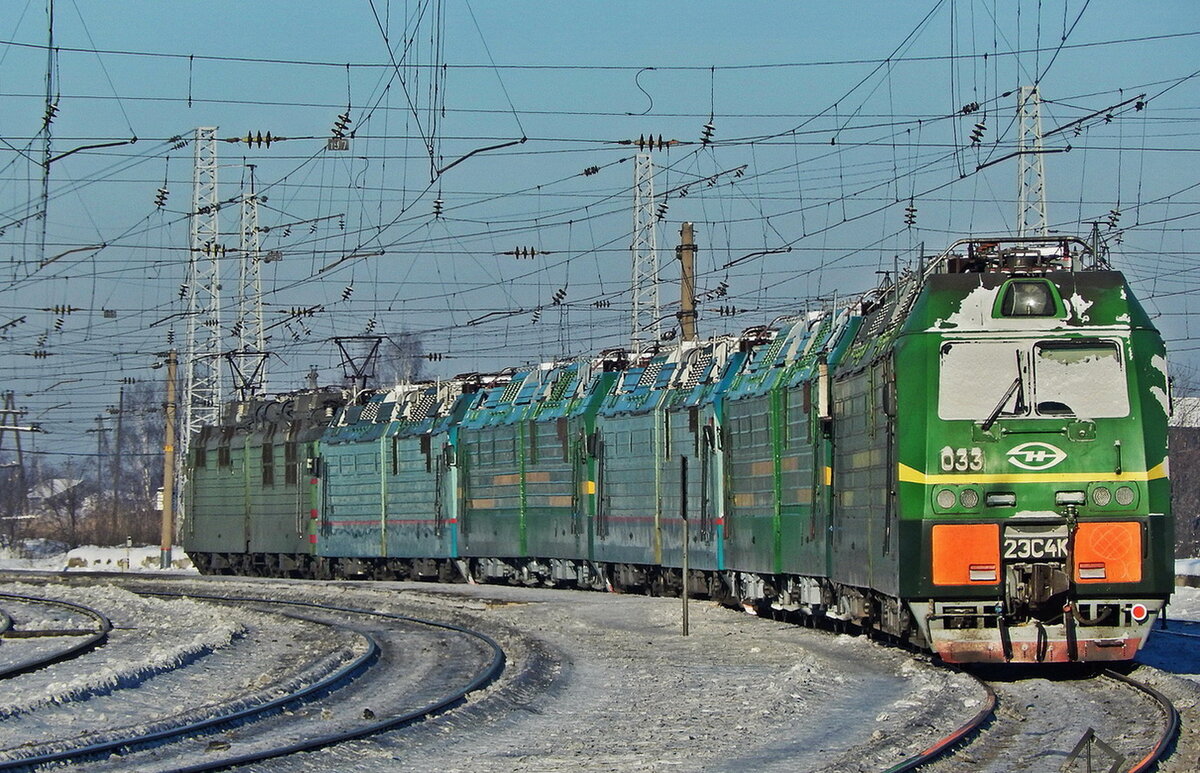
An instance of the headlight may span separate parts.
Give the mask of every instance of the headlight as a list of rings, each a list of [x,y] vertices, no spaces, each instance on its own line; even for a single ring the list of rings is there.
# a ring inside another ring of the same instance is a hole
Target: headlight
[[[1107,488],[1099,486],[1094,488],[1091,495],[1093,503],[1097,506],[1102,507],[1109,505],[1112,499],[1112,492]]]
[[[1135,492],[1131,487],[1125,486],[1121,486],[1116,489],[1115,498],[1119,505],[1126,507],[1132,504],[1135,498]]]
[[[975,489],[967,488],[962,490],[959,496],[959,502],[964,509],[975,509],[979,503],[979,494]]]
[[[943,509],[950,509],[954,507],[956,500],[954,492],[949,489],[941,489],[936,496],[936,502],[939,507]]]

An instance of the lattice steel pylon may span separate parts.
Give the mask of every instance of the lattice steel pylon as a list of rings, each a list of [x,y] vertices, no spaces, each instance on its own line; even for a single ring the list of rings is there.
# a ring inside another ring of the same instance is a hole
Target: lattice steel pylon
[[[266,383],[266,357],[262,311],[261,260],[261,234],[258,221],[258,202],[253,175],[254,167],[250,165],[250,188],[241,199],[239,280],[238,289],[238,314],[236,328],[238,341],[237,358],[238,383],[233,384],[240,392],[239,398],[244,399],[261,391]]]
[[[216,127],[197,128],[194,143],[194,172],[187,288],[188,312],[184,405],[184,424],[179,443],[181,459],[186,459],[191,438],[202,426],[218,423],[222,398],[221,357],[222,346],[220,266],[224,249],[220,243]]]
[[[1018,89],[1017,115],[1018,129],[1018,176],[1017,233],[1018,237],[1035,236],[1046,236],[1048,232],[1039,91],[1037,86],[1023,86]]]
[[[657,341],[660,335],[661,318],[658,283],[659,265],[657,250],[657,220],[654,208],[653,164],[651,155],[640,153],[636,155],[634,170],[634,196],[632,253],[632,300],[630,350],[635,353],[640,352],[647,348],[647,343]]]

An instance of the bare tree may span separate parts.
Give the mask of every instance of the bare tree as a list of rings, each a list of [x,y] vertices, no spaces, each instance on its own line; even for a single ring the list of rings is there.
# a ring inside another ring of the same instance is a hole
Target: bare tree
[[[425,361],[422,340],[418,334],[405,332],[386,337],[381,345],[376,370],[375,386],[389,386],[397,383],[418,381],[425,378],[424,369]]]

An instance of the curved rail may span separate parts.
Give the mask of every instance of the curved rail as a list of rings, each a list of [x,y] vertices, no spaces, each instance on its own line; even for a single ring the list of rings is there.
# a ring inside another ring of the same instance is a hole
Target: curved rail
[[[1151,770],[1172,746],[1178,734],[1180,726],[1180,718],[1177,710],[1168,698],[1150,686],[1111,670],[1104,670],[1103,675],[1126,684],[1149,695],[1156,703],[1165,716],[1166,727],[1149,753],[1130,768],[1128,773],[1143,773]]]
[[[491,662],[473,677],[468,684],[448,696],[415,710],[348,731],[307,739],[297,743],[187,767],[175,769],[174,773],[208,773],[302,752],[313,751],[411,725],[465,704],[470,693],[487,686],[499,678],[505,668],[505,654],[499,644],[488,635],[457,625],[411,617],[406,615],[299,601],[193,594],[138,591],[146,595],[174,596],[215,600],[293,605],[408,622],[455,632],[476,638],[486,644],[492,652]]]
[[[193,736],[212,729],[268,715],[292,705],[326,694],[361,675],[379,658],[380,648],[377,640],[367,634],[357,633],[367,641],[367,651],[321,679],[292,693],[245,708],[227,712],[196,722],[152,732],[41,755],[0,761],[0,771],[24,770],[55,762],[81,761],[109,755],[114,752],[136,750],[169,741]]]
[[[5,679],[44,668],[79,656],[96,648],[107,641],[108,636],[112,629],[112,624],[108,617],[96,610],[85,606],[62,600],[28,596],[17,594],[0,593],[0,598],[15,600],[24,603],[40,604],[65,608],[74,613],[90,618],[97,623],[98,630],[70,646],[56,652],[36,657],[14,665],[0,669],[0,679]]]
[[[997,698],[993,689],[984,681],[971,675],[985,691],[987,696],[984,706],[969,720],[954,731],[919,753],[886,770],[885,773],[905,773],[935,761],[978,732],[987,721],[992,718],[997,704]]]

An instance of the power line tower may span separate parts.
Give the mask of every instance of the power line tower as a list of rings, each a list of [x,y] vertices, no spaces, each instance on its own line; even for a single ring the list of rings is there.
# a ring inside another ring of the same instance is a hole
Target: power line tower
[[[652,156],[647,153],[638,153],[635,158],[634,175],[634,195],[632,255],[632,300],[630,350],[635,353],[647,349],[647,343],[657,341],[660,333],[661,321],[658,281],[659,273],[656,227],[657,220],[654,209],[653,167]]]
[[[258,198],[255,191],[254,166],[249,165],[250,181],[249,192],[243,194],[241,202],[239,279],[238,290],[238,318],[235,326],[238,342],[234,387],[239,391],[239,398],[244,400],[263,389],[266,379],[266,358],[262,312],[261,259],[261,236],[258,219]]]
[[[1017,233],[1019,237],[1047,235],[1047,217],[1039,91],[1037,86],[1023,86],[1018,89],[1017,115],[1018,129],[1018,178]]]
[[[197,128],[194,143],[194,166],[190,245],[187,288],[188,296],[187,355],[184,403],[184,423],[180,446],[180,457],[185,460],[192,436],[200,427],[218,421],[222,396],[221,363],[221,303],[220,262],[224,249],[219,242],[218,214],[220,206],[217,190],[217,164],[216,127]]]

